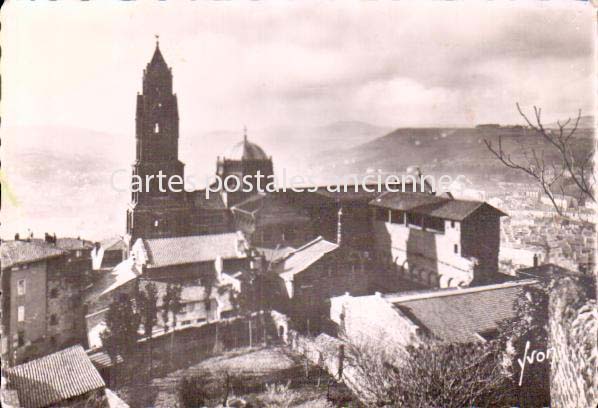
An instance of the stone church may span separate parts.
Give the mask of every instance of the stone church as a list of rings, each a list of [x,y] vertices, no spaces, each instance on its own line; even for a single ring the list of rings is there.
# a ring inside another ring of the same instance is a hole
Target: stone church
[[[507,215],[483,202],[458,200],[449,195],[435,195],[433,191],[401,192],[394,190],[381,191],[352,186],[346,191],[334,191],[325,186],[298,193],[291,190],[271,192],[228,192],[223,189],[206,197],[205,189],[187,192],[160,191],[153,179],[147,191],[133,193],[127,213],[127,235],[131,246],[139,239],[158,239],[241,232],[251,247],[272,252],[281,249],[295,250],[320,237],[335,244],[362,263],[366,258],[371,272],[371,286],[388,290],[405,289],[405,280],[415,284],[415,288],[465,286],[501,281],[505,278],[498,273],[498,256],[500,237],[500,217]],[[177,176],[184,181],[184,165],[178,158],[179,124],[177,97],[173,92],[173,75],[157,44],[153,56],[144,71],[142,93],[137,95],[136,124],[136,156],[132,174],[142,178],[162,172],[166,178]],[[248,177],[254,186],[258,172],[265,177],[273,174],[272,158],[259,146],[249,141],[246,135],[216,162],[216,174],[222,180],[231,175],[241,178]],[[403,191],[414,191],[411,185]]]
[[[132,244],[138,238],[174,237],[229,232],[233,230],[231,207],[247,198],[243,192],[229,194],[225,191],[215,194],[210,194],[208,199],[204,190],[176,192],[164,187],[159,191],[157,180],[153,179],[141,192],[133,192],[131,202],[127,211],[127,233]],[[166,180],[177,175],[184,181],[184,164],[178,158],[179,124],[177,97],[173,92],[173,77],[171,68],[167,65],[157,44],[154,54],[143,73],[143,82],[142,93],[137,95],[136,120],[136,157],[133,166],[133,175],[145,180],[147,176],[156,175],[161,171]],[[226,156],[218,159],[217,174],[223,179],[230,175],[235,175],[241,178],[247,174],[255,174],[258,170],[265,176],[273,174],[272,158],[267,156],[259,146],[250,142],[245,135],[243,140],[233,147]]]

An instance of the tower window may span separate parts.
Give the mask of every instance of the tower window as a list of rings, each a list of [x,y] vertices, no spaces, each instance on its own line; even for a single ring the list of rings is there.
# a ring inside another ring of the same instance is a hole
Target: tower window
[[[158,227],[159,226],[159,222],[160,221],[156,220],[154,222],[154,227]]]
[[[25,279],[22,279],[17,281],[17,295],[25,295],[26,289],[26,283]]]
[[[25,318],[25,307],[23,306],[18,306],[17,311],[17,321],[20,322],[24,322]]]
[[[159,123],[155,123],[154,129],[154,133],[157,133],[155,134],[159,133]]]
[[[459,246],[456,244],[454,244],[454,253],[457,254],[459,253]]]

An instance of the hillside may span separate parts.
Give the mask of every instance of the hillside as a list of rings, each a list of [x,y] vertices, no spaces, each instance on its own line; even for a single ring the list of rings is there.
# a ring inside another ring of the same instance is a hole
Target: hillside
[[[38,236],[46,232],[55,232],[59,235],[83,236],[94,240],[124,233],[125,212],[131,195],[125,191],[116,191],[112,186],[113,175],[118,188],[127,186],[135,153],[135,135],[123,135],[66,127],[36,127],[3,128],[2,133],[2,237],[11,237],[18,231],[24,234],[29,228]],[[365,123],[347,121],[316,127],[295,126],[249,130],[249,138],[263,147],[267,154],[273,157],[276,172],[281,173],[284,168],[289,176],[304,173],[308,165],[305,159],[330,148],[352,147],[372,140],[390,130]],[[217,156],[221,156],[233,145],[242,139],[242,130],[236,131],[227,130],[189,133],[181,130],[179,151],[181,160],[186,164],[185,171],[197,188],[203,186],[207,177],[215,173]]]
[[[545,160],[550,164],[558,162],[558,155],[544,140],[523,129],[433,128],[401,128],[374,140],[355,147],[338,151],[327,151],[315,157],[312,161],[314,173],[333,175],[346,174],[362,174],[374,171],[404,173],[408,166],[419,166],[424,173],[438,175],[447,174],[453,176],[461,174],[480,180],[487,180],[491,178],[523,178],[518,172],[506,169],[487,149],[484,139],[497,144],[499,136],[503,136],[503,148],[513,153],[513,159],[521,159],[521,146],[545,152]],[[593,145],[592,131],[580,130],[574,139],[578,152],[589,152]]]
[[[580,129],[593,129],[595,120],[594,116],[590,115],[582,115],[579,122],[578,127]],[[546,124],[546,128],[558,129],[558,124],[555,122],[547,125]],[[571,128],[575,122],[575,118],[572,118],[567,128]],[[563,124],[567,119],[559,121]]]

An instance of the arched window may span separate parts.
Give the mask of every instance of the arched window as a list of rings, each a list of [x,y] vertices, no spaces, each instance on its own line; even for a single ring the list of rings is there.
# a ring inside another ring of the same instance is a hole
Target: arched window
[[[154,129],[154,133],[157,133],[155,134],[159,133],[159,123],[155,123]]]

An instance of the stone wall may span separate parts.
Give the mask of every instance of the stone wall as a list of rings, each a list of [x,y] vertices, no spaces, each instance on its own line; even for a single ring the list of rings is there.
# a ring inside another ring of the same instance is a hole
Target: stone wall
[[[571,278],[565,278],[555,283],[551,292],[549,308],[550,313],[549,330],[549,341],[555,352],[551,367],[551,404],[553,408],[564,407],[596,407],[598,403],[598,377],[597,373],[598,361],[598,313],[595,295],[595,290],[589,289],[590,284],[584,284]]]

